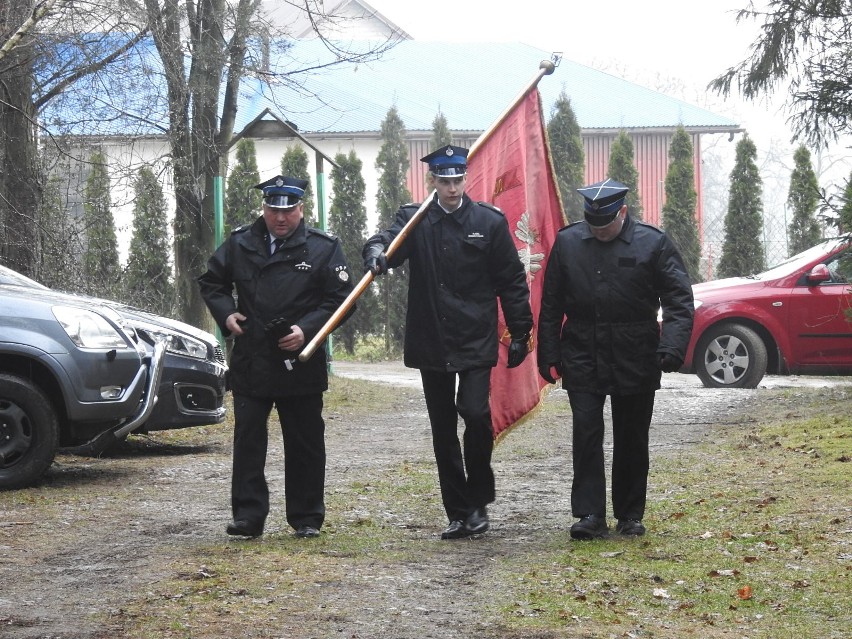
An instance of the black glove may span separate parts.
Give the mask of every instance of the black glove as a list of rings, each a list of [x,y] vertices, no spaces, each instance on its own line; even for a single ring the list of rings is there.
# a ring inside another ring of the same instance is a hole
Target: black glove
[[[368,244],[363,248],[364,272],[372,272],[374,276],[388,272],[387,258],[384,252],[384,247],[380,244]]]
[[[508,352],[507,363],[507,368],[511,369],[520,365],[526,357],[529,351],[528,342],[529,344],[529,334],[517,339],[513,338],[510,343]]]
[[[271,321],[264,325],[265,333],[271,344],[275,349],[279,348],[278,343],[279,339],[292,333],[292,324],[289,319],[280,317]]]
[[[562,378],[562,368],[561,363],[551,363],[544,365],[539,365],[538,369],[541,377],[546,381],[550,383],[555,383],[557,378]],[[551,368],[557,373],[556,378],[551,374]]]
[[[659,367],[661,371],[666,373],[675,372],[679,370],[683,364],[682,360],[675,356],[668,353],[657,353]]]

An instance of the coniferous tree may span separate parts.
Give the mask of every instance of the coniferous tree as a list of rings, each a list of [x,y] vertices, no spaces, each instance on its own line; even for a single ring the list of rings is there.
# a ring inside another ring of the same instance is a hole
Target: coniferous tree
[[[569,99],[563,89],[555,103],[551,119],[547,126],[548,134],[556,179],[565,213],[570,223],[583,218],[583,197],[576,191],[585,184],[585,153],[579,125]]]
[[[82,243],[79,230],[65,210],[60,191],[61,177],[53,176],[47,180],[42,193],[41,211],[45,219],[51,220],[51,224],[40,226],[40,263],[38,280],[48,287],[63,290],[73,290],[84,279],[80,257],[82,253]]]
[[[608,177],[622,183],[630,189],[624,202],[628,205],[629,214],[639,221],[643,218],[643,212],[640,195],[638,189],[638,171],[634,164],[634,148],[632,140],[625,131],[621,131],[611,146],[608,170]]]
[[[694,184],[693,146],[689,135],[681,124],[673,135],[669,153],[669,165],[665,182],[666,202],[662,209],[663,227],[681,254],[692,282],[700,282],[700,259],[701,249],[698,237],[696,217],[697,195]]]
[[[166,204],[161,184],[150,167],[142,167],[134,185],[135,195],[133,227],[125,279],[125,298],[127,302],[161,315],[170,316],[174,314],[173,305],[174,297]]]
[[[235,165],[229,170],[227,181],[227,189],[225,207],[225,214],[226,236],[229,229],[233,229],[245,224],[249,224],[256,220],[261,210],[262,192],[254,187],[260,182],[256,157],[256,150],[254,141],[243,137],[237,144]]]
[[[439,111],[432,123],[432,133],[430,152],[441,147],[452,144],[452,135],[449,128],[447,120],[443,113]]]
[[[347,155],[340,153],[335,156],[336,167],[331,170],[333,196],[329,213],[330,228],[340,239],[344,254],[354,278],[361,273],[361,267],[363,262],[361,253],[367,230],[367,216],[365,203],[366,193],[366,185],[362,173],[363,164],[353,149]],[[368,287],[357,301],[358,311],[354,314],[335,331],[349,354],[354,354],[358,336],[369,334],[376,316],[375,299],[373,289]]]
[[[852,175],[851,173],[844,187],[844,191],[841,197],[842,205],[839,212],[839,216],[836,222],[839,234],[852,233]]]
[[[83,255],[83,271],[84,275],[83,292],[103,297],[113,297],[117,292],[120,275],[119,261],[114,221],[111,209],[110,182],[105,156],[97,151],[90,157],[91,171],[85,186],[84,225],[86,236],[86,245]]]
[[[303,199],[304,207],[304,217],[306,225],[311,226],[317,226],[317,220],[315,220],[313,215],[314,205],[312,187],[308,170],[308,156],[305,150],[299,146],[295,146],[287,149],[284,154],[281,161],[281,174],[287,176],[307,180],[308,182]]]
[[[789,244],[789,255],[795,255],[817,244],[821,238],[821,230],[820,225],[816,217],[816,213],[820,198],[819,184],[811,162],[811,154],[805,146],[801,144],[794,154],[794,168],[791,175],[787,201],[792,213],[792,219],[788,228]]]
[[[395,106],[390,109],[381,125],[381,134],[383,142],[376,160],[376,167],[380,173],[377,197],[377,206],[379,217],[379,231],[391,226],[401,205],[410,201],[411,195],[406,185],[407,172],[410,164],[408,146],[405,139],[405,126]],[[407,267],[404,265],[378,278],[378,302],[384,322],[386,352],[390,354],[398,352],[403,346],[408,282]]]
[[[725,237],[717,274],[722,278],[752,275],[766,269],[764,246],[761,240],[763,225],[762,182],[756,162],[757,149],[754,143],[746,133],[736,146],[735,153],[735,164],[730,176],[730,186],[728,210],[725,219]]]

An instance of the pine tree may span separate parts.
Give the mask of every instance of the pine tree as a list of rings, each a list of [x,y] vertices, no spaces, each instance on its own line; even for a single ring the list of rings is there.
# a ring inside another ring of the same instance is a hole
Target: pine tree
[[[307,180],[308,182],[303,199],[304,205],[304,215],[305,223],[309,226],[316,226],[317,222],[314,218],[313,214],[314,206],[312,187],[308,170],[308,157],[306,152],[301,146],[295,146],[287,149],[284,154],[281,161],[281,174],[287,176]]]
[[[381,134],[383,142],[376,160],[376,167],[380,173],[377,197],[377,207],[379,215],[379,230],[392,226],[398,208],[412,198],[406,186],[407,173],[410,165],[408,146],[405,139],[405,127],[395,106],[390,109],[381,125]],[[390,355],[400,351],[404,341],[405,313],[407,302],[408,275],[406,266],[404,265],[392,272],[378,278],[378,291],[379,305],[384,320],[386,352]]]
[[[162,187],[151,168],[143,167],[140,171],[134,186],[135,192],[133,227],[125,279],[125,298],[127,302],[158,314],[168,316],[173,315],[173,285],[166,205]]]
[[[430,151],[452,144],[452,135],[446,118],[443,113],[439,111],[432,123],[432,134]]]
[[[111,210],[110,181],[106,165],[106,157],[100,152],[96,152],[90,157],[91,171],[85,186],[84,227],[87,239],[83,257],[83,269],[84,275],[83,292],[103,297],[114,297],[117,292],[120,276],[119,261],[114,221]]]
[[[737,144],[735,151],[735,164],[730,176],[730,185],[728,210],[725,219],[725,238],[718,268],[719,278],[745,276],[761,272],[766,268],[764,247],[761,241],[763,226],[762,182],[756,162],[756,145],[746,133]]]
[[[367,216],[365,203],[366,193],[366,185],[361,172],[364,165],[352,149],[347,156],[339,152],[335,157],[336,166],[331,172],[333,195],[329,213],[331,230],[340,238],[344,254],[353,277],[361,273],[362,259],[361,253],[367,230]],[[376,303],[372,288],[367,288],[357,301],[357,312],[335,331],[335,335],[339,336],[347,352],[354,355],[357,336],[368,334],[376,316]]]
[[[260,214],[262,202],[262,192],[254,187],[260,182],[256,157],[256,150],[254,140],[243,138],[237,143],[236,152],[236,160],[234,166],[229,170],[227,182],[227,190],[225,206],[225,234],[227,235],[229,231],[242,225],[252,223]]]
[[[579,125],[569,99],[563,89],[553,108],[552,116],[547,128],[556,179],[566,216],[571,223],[583,219],[583,197],[576,191],[585,184],[585,153]]]
[[[811,154],[805,146],[801,144],[794,154],[794,168],[791,175],[787,201],[792,213],[792,219],[788,228],[789,244],[789,255],[795,255],[817,244],[821,239],[821,230],[816,214],[821,195],[819,189],[819,184],[811,162]]]
[[[608,177],[622,183],[630,189],[625,200],[630,215],[639,221],[643,218],[643,212],[640,195],[638,189],[638,171],[634,164],[634,147],[631,138],[622,130],[611,145],[608,172]]]
[[[700,282],[700,261],[701,249],[698,237],[696,217],[697,195],[694,184],[693,147],[690,137],[681,124],[674,133],[669,151],[669,164],[665,184],[666,202],[662,209],[663,227],[681,254],[692,282]]]

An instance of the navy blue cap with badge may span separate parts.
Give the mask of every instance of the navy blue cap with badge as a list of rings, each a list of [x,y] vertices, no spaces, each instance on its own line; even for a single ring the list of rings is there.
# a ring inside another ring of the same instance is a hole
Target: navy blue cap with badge
[[[460,177],[465,175],[467,170],[467,157],[469,150],[458,146],[446,145],[423,157],[420,161],[428,163],[429,171],[434,175],[438,177]]]
[[[584,217],[589,225],[599,227],[606,226],[613,221],[624,204],[629,188],[620,182],[608,178],[600,182],[577,189],[584,199]]]
[[[279,175],[253,187],[263,191],[263,203],[271,208],[286,209],[292,208],[301,202],[309,181],[291,177]]]

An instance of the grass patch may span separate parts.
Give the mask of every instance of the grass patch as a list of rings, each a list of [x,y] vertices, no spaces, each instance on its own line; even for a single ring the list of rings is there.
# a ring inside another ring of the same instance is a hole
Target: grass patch
[[[514,595],[500,610],[509,628],[520,633],[548,631],[550,636],[615,637],[748,637],[752,639],[816,638],[823,639],[847,637],[852,623],[849,601],[852,575],[852,515],[849,496],[851,418],[845,413],[767,424],[749,434],[727,427],[716,442],[653,463],[647,523],[651,534],[642,539],[610,539],[586,543],[554,543],[542,553],[507,562],[501,576]],[[848,400],[835,410],[849,409]]]

